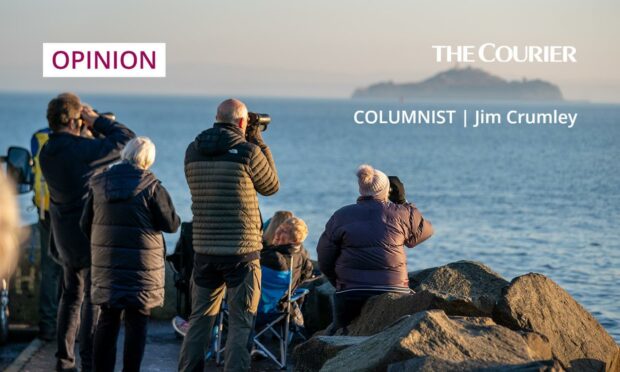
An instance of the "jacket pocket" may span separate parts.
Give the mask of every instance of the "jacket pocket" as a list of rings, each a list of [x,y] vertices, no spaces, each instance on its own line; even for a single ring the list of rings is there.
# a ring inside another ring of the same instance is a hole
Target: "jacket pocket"
[[[249,271],[246,277],[244,284],[246,287],[246,294],[245,299],[246,303],[246,307],[251,314],[256,314],[258,306],[260,301],[261,295],[261,282],[262,274],[259,262],[259,260],[255,260],[247,263],[247,267]]]

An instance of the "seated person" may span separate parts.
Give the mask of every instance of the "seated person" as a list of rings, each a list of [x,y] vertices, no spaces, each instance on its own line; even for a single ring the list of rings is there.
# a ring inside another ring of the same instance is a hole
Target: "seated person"
[[[387,292],[396,292],[409,293],[407,263],[407,258],[404,246],[411,248],[429,238],[434,233],[430,221],[426,220],[412,203],[406,202],[404,187],[395,176],[391,186],[388,176],[368,165],[361,165],[357,172],[360,196],[355,204],[345,206],[334,213],[327,223],[317,247],[319,265],[322,272],[335,287],[333,322],[327,332],[332,335],[336,330],[344,328],[343,333],[347,333],[346,327],[358,316],[363,306],[370,297]]]
[[[278,211],[266,224],[264,236],[264,247],[261,253],[262,283],[262,292],[259,313],[266,313],[284,310],[278,307],[280,301],[284,299],[282,295],[288,287],[288,281],[290,277],[285,275],[289,270],[290,257],[293,256],[293,283],[292,292],[303,282],[313,276],[313,266],[302,243],[308,234],[308,228],[303,220],[293,217],[293,213],[288,211]],[[181,235],[175,249],[175,253],[167,258],[181,275],[191,275],[193,256],[191,240],[192,222],[182,224]],[[179,313],[172,321],[173,329],[181,336],[185,336],[189,325],[186,314]],[[303,325],[303,320],[297,312],[294,319],[299,325]],[[177,290],[185,291],[180,283],[176,283]],[[187,302],[191,303],[188,290],[185,294]],[[258,322],[269,320],[263,317]],[[190,306],[185,305],[185,310]]]
[[[263,228],[263,247],[273,245],[273,239],[274,241],[276,231],[280,224],[286,220],[294,216],[292,212],[288,211],[276,211],[273,216],[264,223]]]
[[[261,287],[262,285],[261,298],[258,309],[258,316],[257,323],[261,324],[261,314],[271,313],[283,310],[281,303],[285,299],[289,281],[292,274],[292,294],[300,284],[311,277],[313,272],[313,266],[302,244],[308,234],[308,227],[302,219],[296,217],[292,217],[287,219],[278,226],[271,244],[263,248],[260,259],[262,274]],[[290,267],[291,257],[294,265]]]

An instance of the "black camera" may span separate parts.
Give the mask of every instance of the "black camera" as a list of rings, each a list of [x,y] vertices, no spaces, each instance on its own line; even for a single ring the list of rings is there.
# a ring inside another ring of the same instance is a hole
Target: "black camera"
[[[260,113],[248,112],[248,129],[251,131],[256,128],[261,131],[266,131],[270,122],[271,122],[271,118],[268,114]]]

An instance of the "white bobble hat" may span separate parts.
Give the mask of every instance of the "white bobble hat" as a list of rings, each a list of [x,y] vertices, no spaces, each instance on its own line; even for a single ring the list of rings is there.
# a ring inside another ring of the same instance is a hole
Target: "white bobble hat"
[[[363,164],[358,169],[356,174],[357,174],[359,186],[359,191],[361,196],[371,196],[383,199],[388,197],[389,191],[389,180],[386,174],[378,170],[367,164]]]

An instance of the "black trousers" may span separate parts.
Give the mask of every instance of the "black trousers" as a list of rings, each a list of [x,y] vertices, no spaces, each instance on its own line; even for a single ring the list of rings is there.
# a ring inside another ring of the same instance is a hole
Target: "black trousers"
[[[99,372],[113,372],[116,360],[116,350],[117,340],[121,324],[121,316],[124,311],[125,334],[123,356],[123,372],[139,372],[145,349],[147,332],[147,328],[150,311],[146,309],[128,308],[114,308],[104,305],[101,309],[100,315],[95,334],[93,359],[94,363],[94,371]]]
[[[328,328],[326,332],[329,335],[333,335],[337,330],[342,329],[344,335],[348,335],[348,327],[360,314],[363,307],[370,298],[375,296],[390,292],[391,291],[361,290],[350,290],[352,291],[340,292],[336,292],[333,296],[333,322]],[[404,289],[393,291],[396,293],[412,293],[408,288],[402,288]]]
[[[364,304],[368,301],[368,299],[381,293],[382,292],[370,291],[352,291],[350,292],[335,293],[333,297],[333,322],[328,329],[328,334],[332,334],[339,329],[343,329],[343,334],[348,334],[348,329],[347,328],[354,319],[358,317]]]
[[[58,308],[57,329],[57,361],[56,370],[75,370],[75,358],[74,351],[76,334],[79,328],[79,349],[82,367],[81,371],[88,372],[92,370],[92,353],[93,345],[92,341],[98,314],[98,308],[90,302],[90,288],[91,284],[90,273],[90,268],[75,269],[64,265],[63,270],[62,293]]]

